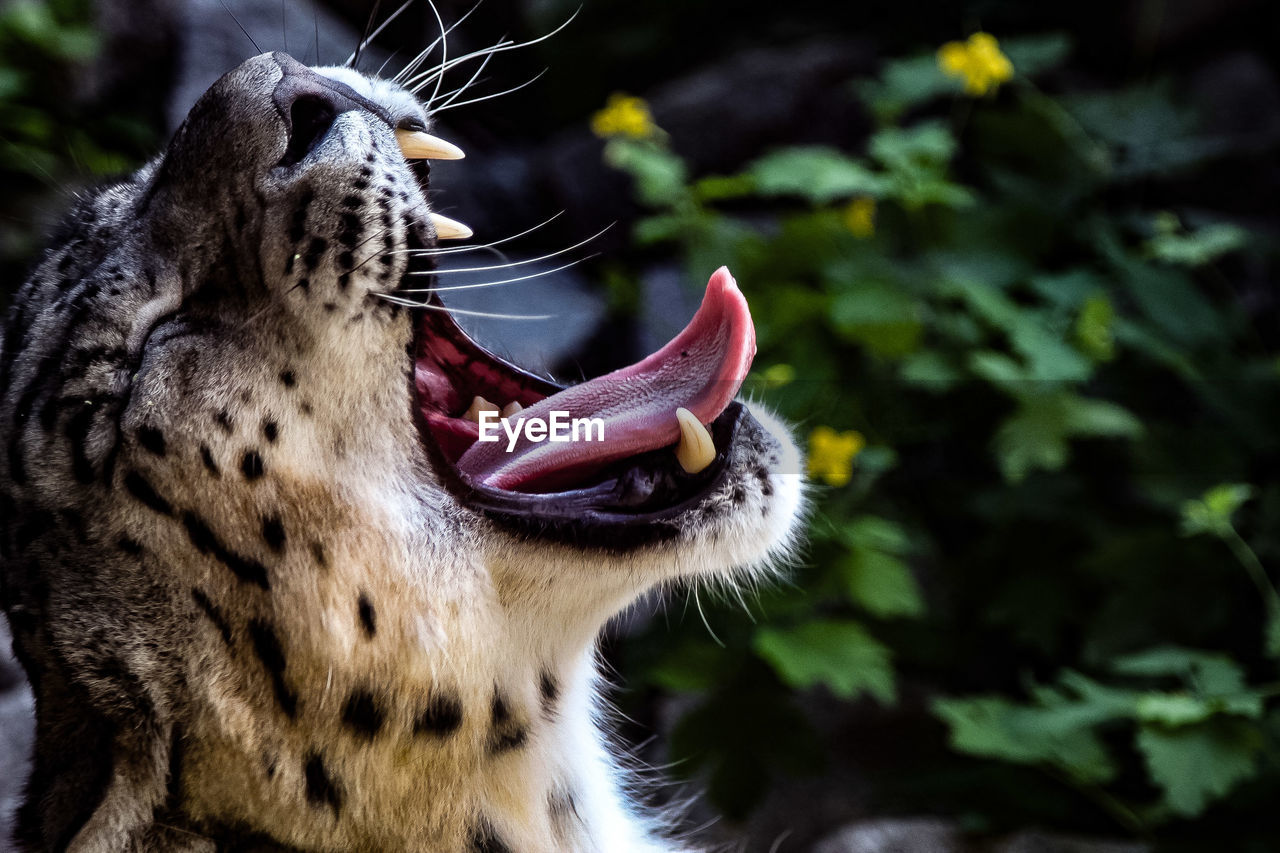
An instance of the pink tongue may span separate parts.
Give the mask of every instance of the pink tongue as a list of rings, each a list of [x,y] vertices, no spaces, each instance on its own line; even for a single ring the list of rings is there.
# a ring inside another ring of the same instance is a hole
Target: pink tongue
[[[687,327],[662,349],[635,364],[545,398],[509,420],[513,429],[521,418],[552,422],[554,412],[567,434],[574,418],[602,419],[604,441],[593,426],[589,442],[580,428],[577,441],[531,441],[521,425],[515,445],[508,451],[510,437],[498,422],[488,432],[499,440],[474,443],[457,462],[458,469],[478,484],[510,490],[563,485],[609,462],[675,444],[680,436],[675,412],[678,407],[688,408],[703,425],[711,422],[725,409],[743,382],[755,352],[755,334],[746,301],[726,267],[722,267],[711,276],[701,306]]]

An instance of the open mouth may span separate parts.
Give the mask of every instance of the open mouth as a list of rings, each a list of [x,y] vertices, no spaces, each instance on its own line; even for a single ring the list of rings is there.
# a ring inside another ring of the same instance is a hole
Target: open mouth
[[[740,425],[750,419],[743,407],[733,402],[755,355],[755,333],[746,301],[726,267],[711,275],[701,305],[685,329],[661,349],[634,364],[574,386],[562,387],[497,357],[471,338],[444,308],[434,291],[427,298],[435,310],[420,311],[414,328],[414,411],[422,437],[449,487],[463,504],[494,518],[544,535],[570,532],[576,540],[583,529],[614,531],[663,527],[657,523],[680,515],[720,483]],[[465,225],[431,214],[439,238],[471,236]],[[402,149],[410,161],[423,155],[411,145],[422,134],[397,132]],[[425,193],[426,170],[415,169]]]
[[[676,515],[716,485],[745,410],[733,401],[755,354],[754,330],[745,300],[726,268],[711,276],[702,304],[688,326],[663,348],[633,365],[565,389],[511,364],[482,348],[444,311],[423,311],[416,328],[414,369],[417,414],[430,447],[444,463],[455,492],[465,504],[503,520],[535,524],[544,532],[567,523],[609,527],[647,525]]]

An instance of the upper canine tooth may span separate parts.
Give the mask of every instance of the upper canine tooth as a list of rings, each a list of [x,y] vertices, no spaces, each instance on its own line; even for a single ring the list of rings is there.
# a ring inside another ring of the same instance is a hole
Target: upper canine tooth
[[[472,237],[473,233],[471,228],[462,223],[436,213],[430,213],[429,215],[439,239],[466,239]]]
[[[395,132],[396,138],[403,155],[407,159],[429,159],[452,160],[463,159],[466,155],[458,146],[424,132],[397,128]]]
[[[499,407],[478,395],[474,397],[470,406],[463,417],[468,420],[479,423],[481,412],[499,413]]]
[[[508,418],[522,411],[524,407],[517,401],[513,400],[504,407],[502,409],[500,414],[503,419]]]
[[[716,458],[716,450],[710,434],[707,429],[687,408],[676,408],[676,415],[680,430],[680,438],[675,451],[677,460],[683,469],[690,474],[695,474],[705,469]]]

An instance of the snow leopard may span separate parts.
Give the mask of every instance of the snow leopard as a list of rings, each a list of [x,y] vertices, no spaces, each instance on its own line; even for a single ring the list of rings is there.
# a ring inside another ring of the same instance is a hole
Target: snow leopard
[[[201,96],[162,153],[133,175],[78,198],[10,307],[0,347],[0,597],[36,701],[36,747],[15,837],[21,851],[414,851],[448,853],[689,850],[641,801],[609,728],[596,642],[606,622],[654,587],[761,577],[795,547],[804,507],[799,452],[785,424],[737,396],[756,349],[748,303],[727,269],[716,270],[688,327],[653,355],[607,375],[566,388],[495,355],[463,332],[433,271],[440,252],[471,230],[432,209],[430,162],[464,157],[461,149],[433,134],[433,118],[408,87],[345,67],[311,68],[278,51],[244,61]],[[481,426],[528,425],[559,413],[601,425],[603,441],[548,442],[527,428],[510,440],[481,441]]]

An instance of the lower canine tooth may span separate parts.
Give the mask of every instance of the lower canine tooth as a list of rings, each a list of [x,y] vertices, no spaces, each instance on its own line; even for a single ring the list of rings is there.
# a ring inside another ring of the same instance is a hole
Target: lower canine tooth
[[[472,237],[473,233],[471,228],[460,222],[436,213],[430,213],[429,216],[439,239],[466,239]]]
[[[690,474],[695,474],[705,469],[715,459],[716,451],[710,434],[707,429],[688,409],[681,407],[675,411],[680,430],[680,438],[675,451],[677,460],[683,469]]]
[[[479,423],[481,413],[486,412],[499,413],[499,407],[491,403],[481,396],[477,395],[474,398],[470,406],[463,417],[473,422]]]
[[[518,413],[523,410],[523,406],[517,401],[512,401],[502,408],[501,413],[501,418],[508,418]]]

